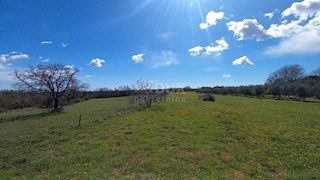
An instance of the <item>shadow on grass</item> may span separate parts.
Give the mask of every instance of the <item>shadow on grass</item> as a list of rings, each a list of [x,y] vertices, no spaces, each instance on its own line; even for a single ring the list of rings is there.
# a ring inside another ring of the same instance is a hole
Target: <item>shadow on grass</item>
[[[0,123],[10,122],[17,121],[23,121],[33,119],[37,119],[46,117],[55,115],[58,113],[43,112],[41,113],[34,114],[28,115],[20,115],[12,117],[5,118],[1,118],[0,116]]]

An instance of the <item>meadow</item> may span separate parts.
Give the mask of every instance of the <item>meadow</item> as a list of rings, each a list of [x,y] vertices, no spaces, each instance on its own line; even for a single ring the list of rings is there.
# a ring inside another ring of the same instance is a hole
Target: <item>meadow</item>
[[[205,102],[198,100],[198,93],[177,93],[169,95],[167,101],[152,104],[151,108],[144,108],[130,103],[127,97],[100,99],[93,99],[66,107],[63,113],[50,114],[45,110],[36,108],[11,111],[0,113],[0,179],[20,178],[25,179],[154,179],[285,179],[320,179],[320,103],[310,103],[294,101],[252,98],[231,96],[216,96],[216,102]],[[82,118],[81,127],[77,126],[80,113]]]

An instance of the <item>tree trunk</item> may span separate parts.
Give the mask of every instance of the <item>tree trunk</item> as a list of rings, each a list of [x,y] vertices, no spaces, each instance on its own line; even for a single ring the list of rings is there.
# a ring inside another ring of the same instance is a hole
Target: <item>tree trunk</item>
[[[54,106],[53,110],[56,111],[59,109],[59,98],[54,98]]]

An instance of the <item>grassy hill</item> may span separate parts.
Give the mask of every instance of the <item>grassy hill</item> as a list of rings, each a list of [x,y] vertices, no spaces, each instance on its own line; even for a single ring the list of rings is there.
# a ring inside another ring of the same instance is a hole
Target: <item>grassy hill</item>
[[[216,96],[216,102],[202,102],[197,99],[197,94],[190,93],[170,94],[167,102],[156,103],[150,108],[145,109],[134,106],[125,98],[95,99],[66,107],[65,112],[60,114],[48,114],[45,110],[35,109],[18,110],[0,113],[0,179],[12,178],[73,179],[119,178],[127,179],[182,178],[186,179],[197,178],[225,178],[229,179],[254,178],[273,178],[316,179],[320,178],[320,103],[309,103],[226,96]],[[82,127],[77,127],[79,114],[82,114]]]

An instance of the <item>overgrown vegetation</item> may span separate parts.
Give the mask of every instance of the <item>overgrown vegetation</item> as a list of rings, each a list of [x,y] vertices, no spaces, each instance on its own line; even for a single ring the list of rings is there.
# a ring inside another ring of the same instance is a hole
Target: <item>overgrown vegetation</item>
[[[234,87],[203,87],[197,90],[197,92],[204,93],[209,93],[227,95],[235,95],[252,96],[261,97],[265,95],[271,95],[278,99],[285,97],[290,98],[295,98],[299,99],[303,101],[308,97],[318,99],[320,99],[320,78],[319,69],[315,70],[310,74],[306,75],[304,70],[302,66],[296,65],[292,65],[288,66],[285,66],[276,71],[271,73],[269,77],[264,85],[254,85]]]
[[[203,101],[209,101],[214,102],[215,101],[215,97],[211,94],[199,94],[198,96],[198,100],[199,99]]]
[[[319,127],[320,103],[305,103],[294,101],[276,101],[269,99],[262,99],[215,95],[216,103],[209,103],[198,100],[198,93],[175,93],[168,96],[172,99],[185,98],[183,102],[169,101],[154,103],[151,107],[142,110],[132,106],[127,97],[102,99],[94,99],[65,107],[65,112],[57,114],[52,114],[37,108],[29,109],[8,111],[0,114],[0,179],[120,179],[230,179],[320,179],[320,157],[320,131]],[[78,117],[81,112],[82,116],[81,127],[78,127]]]

